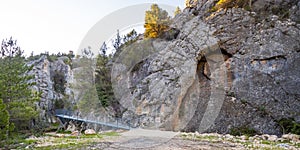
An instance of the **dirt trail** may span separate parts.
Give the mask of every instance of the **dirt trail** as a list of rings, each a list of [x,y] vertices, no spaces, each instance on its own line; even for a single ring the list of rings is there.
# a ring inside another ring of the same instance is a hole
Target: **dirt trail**
[[[121,136],[111,142],[114,143],[107,149],[149,149],[162,145],[166,143],[176,136],[178,133],[179,132],[164,131],[154,130],[138,129],[134,129],[127,132],[121,133]]]
[[[242,145],[240,146],[235,145],[237,144],[223,143],[217,143],[203,142],[189,140],[185,140],[177,136],[180,134],[177,132],[164,131],[152,130],[139,129],[135,129],[127,132],[122,133],[121,136],[110,140],[108,141],[112,144],[107,147],[103,149],[108,150],[120,150],[137,149],[158,150],[156,149],[163,150],[181,150],[204,149],[244,149]]]

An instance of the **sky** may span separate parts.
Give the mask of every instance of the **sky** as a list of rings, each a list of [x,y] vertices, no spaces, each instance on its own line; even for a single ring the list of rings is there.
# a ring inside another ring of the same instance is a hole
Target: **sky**
[[[0,0],[0,40],[12,37],[17,40],[18,44],[27,56],[33,51],[35,55],[44,52],[54,53],[63,52],[68,53],[69,50],[78,51],[81,42],[87,34],[90,29],[98,22],[106,16],[120,9],[139,4],[150,3],[164,4],[176,7],[179,6],[182,10],[184,7],[184,0]]]

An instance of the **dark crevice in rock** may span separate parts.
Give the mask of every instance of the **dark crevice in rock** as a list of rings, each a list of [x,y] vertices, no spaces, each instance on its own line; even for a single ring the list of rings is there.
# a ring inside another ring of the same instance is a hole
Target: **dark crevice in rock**
[[[224,56],[224,59],[225,61],[228,60],[230,57],[231,59],[233,55],[227,52],[225,49],[221,48],[221,52]]]
[[[275,56],[267,58],[257,59],[253,59],[253,61],[265,61],[272,60],[281,59],[285,59],[286,61],[286,57],[283,55],[277,55],[279,56]]]
[[[205,57],[202,57],[198,62],[197,69],[197,73],[200,81],[204,79],[204,78],[208,80],[211,80],[209,76],[210,76],[209,67],[207,61]]]

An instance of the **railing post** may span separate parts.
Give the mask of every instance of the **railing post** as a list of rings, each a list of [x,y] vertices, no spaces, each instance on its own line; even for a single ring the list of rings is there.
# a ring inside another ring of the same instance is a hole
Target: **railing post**
[[[131,128],[131,119],[129,119],[129,123],[128,125],[129,127],[129,131]]]
[[[77,110],[76,116],[77,114],[77,119],[78,121],[78,116],[79,112]]]
[[[117,128],[119,128],[118,123],[119,122],[119,118],[117,118]]]

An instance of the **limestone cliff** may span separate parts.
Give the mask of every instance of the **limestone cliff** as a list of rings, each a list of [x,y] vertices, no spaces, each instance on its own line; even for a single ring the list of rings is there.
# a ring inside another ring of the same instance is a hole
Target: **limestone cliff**
[[[67,57],[58,57],[57,60],[49,60],[46,54],[42,56],[35,60],[29,61],[27,65],[34,65],[33,70],[29,73],[36,77],[32,80],[37,84],[33,88],[38,92],[42,93],[41,98],[37,105],[40,112],[40,117],[43,122],[55,122],[55,119],[53,117],[55,109],[58,109],[69,106],[62,106],[68,104],[65,102],[72,102],[74,93],[70,87],[73,79],[73,74],[70,65],[65,63],[70,59]]]
[[[299,19],[300,1],[257,0],[253,2],[252,11],[248,11],[241,8],[223,9],[215,12],[209,11],[216,4],[216,0],[198,1],[197,7],[184,9],[183,13],[176,16],[171,26],[180,32],[173,40],[158,39],[138,41],[133,45],[126,47],[115,61],[112,70],[112,76],[116,97],[119,101],[128,110],[123,113],[123,118],[131,119],[134,125],[152,128],[159,128],[167,130],[179,130],[226,133],[233,129],[243,127],[254,129],[257,133],[276,134],[282,134],[278,121],[282,119],[287,118],[300,122],[300,94],[298,89],[300,85],[300,28]],[[289,14],[283,16],[275,9],[285,11]]]

